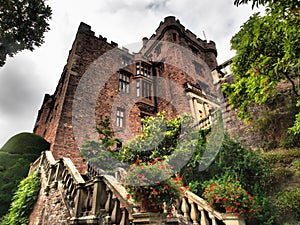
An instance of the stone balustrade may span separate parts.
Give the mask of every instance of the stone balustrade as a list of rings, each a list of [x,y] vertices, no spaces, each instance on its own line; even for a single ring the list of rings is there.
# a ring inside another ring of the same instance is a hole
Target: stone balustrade
[[[175,205],[173,211],[171,211],[171,216],[169,216],[169,220],[181,220],[184,224],[203,225],[221,225],[219,224],[228,225],[245,225],[245,220],[241,217],[233,215],[235,214],[222,213],[218,212],[211,207],[206,201],[193,193],[187,190],[184,195],[180,201]]]
[[[177,203],[174,207],[175,210],[171,211],[171,214],[167,211],[155,213],[140,213],[138,205],[130,199],[126,199],[128,195],[125,189],[113,176],[107,175],[101,175],[91,167],[89,176],[81,175],[76,168],[70,159],[65,158],[55,161],[50,151],[45,151],[37,161],[32,164],[30,172],[32,172],[39,169],[46,179],[45,190],[46,194],[51,190],[58,191],[69,213],[68,224],[95,224],[108,225],[112,224],[119,225],[163,224],[167,225],[183,224],[220,225],[218,224],[229,225],[246,225],[243,219],[231,214],[221,213],[216,211],[203,199],[191,192],[187,191]]]

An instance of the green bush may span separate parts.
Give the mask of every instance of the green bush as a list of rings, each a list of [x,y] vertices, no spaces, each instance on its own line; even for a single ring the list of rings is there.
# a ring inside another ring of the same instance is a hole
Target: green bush
[[[241,147],[241,144],[233,140],[226,134],[225,134],[222,145],[217,156],[211,165],[204,171],[199,171],[199,163],[201,160],[202,155],[205,150],[205,140],[206,132],[201,131],[199,137],[199,143],[194,155],[190,161],[180,172],[182,175],[184,182],[188,184],[191,190],[201,196],[204,190],[203,189],[202,184],[209,180],[213,179],[217,180],[225,175],[229,175],[238,179],[242,187],[249,191],[249,193],[253,195],[258,205],[262,206],[262,213],[255,214],[255,218],[247,221],[247,224],[252,225],[252,224],[269,225],[273,224],[275,218],[272,205],[269,198],[266,193],[269,191],[271,169],[264,160],[263,156],[260,152],[256,152],[248,148]]]
[[[234,141],[226,134],[225,134],[222,145],[217,156],[211,165],[204,171],[199,172],[199,163],[201,160],[202,155],[205,150],[205,131],[199,134],[199,144],[189,164],[182,169],[181,173],[184,179],[184,181],[193,187],[193,191],[198,190],[197,194],[201,195],[204,189],[199,186],[196,186],[196,183],[200,184],[206,180],[217,179],[227,174],[238,178],[244,188],[248,190],[253,194],[259,193],[263,193],[266,191],[267,179],[270,169],[266,164],[260,152],[256,152],[250,149],[242,147],[239,143]]]
[[[40,182],[39,173],[35,172],[26,178],[21,181],[15,194],[13,198],[13,201],[9,210],[9,213],[6,215],[1,223],[1,225],[23,225],[28,224],[29,220],[29,215],[37,199],[39,190],[40,188]]]
[[[276,201],[276,205],[278,209],[281,214],[290,214],[294,216],[296,218],[294,219],[300,220],[300,188],[294,187],[293,188],[286,190],[278,194]]]
[[[24,154],[26,153],[31,154],[35,154],[39,155],[41,151],[45,150],[49,150],[50,146],[50,144],[44,139],[36,134],[24,132],[19,134],[15,135],[6,142],[2,147],[0,151],[4,152],[8,152],[14,154]]]
[[[0,149],[0,214],[0,218],[8,212],[8,211],[13,194],[16,190],[19,182],[27,176],[30,163],[34,162],[40,155],[43,150],[49,149],[49,143],[42,138],[34,134],[30,133],[21,133],[16,135],[9,139],[5,145]]]

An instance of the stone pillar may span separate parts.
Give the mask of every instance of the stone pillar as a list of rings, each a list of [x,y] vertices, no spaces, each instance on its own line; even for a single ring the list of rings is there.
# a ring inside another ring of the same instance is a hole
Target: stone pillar
[[[106,193],[106,189],[105,185],[100,176],[98,176],[94,178],[93,192],[92,209],[92,215],[94,215],[98,217],[101,215],[103,215],[105,212],[105,205],[107,196]]]

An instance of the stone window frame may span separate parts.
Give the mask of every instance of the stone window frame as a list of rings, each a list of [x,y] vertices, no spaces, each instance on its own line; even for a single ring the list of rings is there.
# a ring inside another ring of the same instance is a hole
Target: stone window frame
[[[118,88],[120,92],[126,93],[130,93],[130,80],[131,74],[125,71],[121,70],[119,73],[119,88]]]
[[[141,84],[142,92],[142,97],[146,98],[150,100],[152,99],[152,83],[148,81],[144,80],[142,80],[142,86]]]
[[[136,80],[136,96],[139,97],[140,97],[141,91],[141,80]]]
[[[139,76],[139,75],[150,78],[152,75],[151,69],[151,65],[148,64],[144,62],[140,61],[138,62],[136,62],[136,75]]]
[[[124,128],[125,126],[125,109],[123,108],[117,107],[116,116],[116,123],[117,127]]]

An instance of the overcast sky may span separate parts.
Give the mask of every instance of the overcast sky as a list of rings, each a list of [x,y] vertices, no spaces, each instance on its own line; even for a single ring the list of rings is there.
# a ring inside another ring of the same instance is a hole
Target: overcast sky
[[[117,43],[122,46],[141,41],[143,37],[149,37],[154,33],[160,22],[167,16],[175,16],[185,27],[193,32],[201,39],[205,39],[203,32],[208,40],[213,40],[216,44],[218,52],[218,62],[221,63],[233,56],[234,52],[230,51],[230,38],[238,31],[240,27],[249,17],[254,12],[251,8],[251,4],[238,7],[233,6],[233,0],[119,0],[47,0],[47,4],[52,8],[53,14],[50,23],[51,30],[45,34],[45,43],[39,48],[32,52],[24,51],[9,59],[5,65],[0,69],[0,147],[13,135],[24,131],[32,132],[38,111],[41,106],[45,93],[53,94],[67,59],[68,53],[75,37],[76,32],[81,21],[90,25],[95,33]]]

